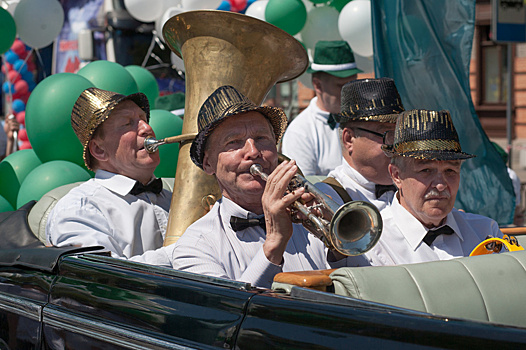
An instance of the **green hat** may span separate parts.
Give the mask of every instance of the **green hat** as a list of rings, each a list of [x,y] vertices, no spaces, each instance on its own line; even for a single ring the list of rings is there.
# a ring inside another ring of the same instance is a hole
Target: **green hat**
[[[324,72],[340,78],[350,77],[351,76],[364,71],[358,69],[355,60],[354,55],[349,45],[346,41],[318,41],[315,46],[313,61],[307,71],[307,73]]]

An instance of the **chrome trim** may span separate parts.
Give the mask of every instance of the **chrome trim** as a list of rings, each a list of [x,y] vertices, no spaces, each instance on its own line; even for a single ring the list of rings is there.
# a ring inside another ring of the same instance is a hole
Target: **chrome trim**
[[[20,297],[16,298],[0,293],[0,310],[6,311],[37,321],[41,321],[41,316],[43,305],[39,305],[34,301]]]
[[[175,344],[171,342],[143,334],[139,334],[138,332],[131,329],[126,329],[108,324],[107,321],[99,321],[75,315],[58,310],[48,306],[45,309],[43,315],[43,324],[53,326],[72,333],[79,334],[100,340],[107,343],[130,349],[167,349],[184,350],[203,349],[203,344],[198,347],[192,347],[184,345]],[[183,342],[190,342],[186,340],[180,339]]]

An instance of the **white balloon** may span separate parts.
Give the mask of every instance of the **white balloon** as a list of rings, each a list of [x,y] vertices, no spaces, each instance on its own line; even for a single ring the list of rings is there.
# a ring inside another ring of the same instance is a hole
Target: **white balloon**
[[[179,71],[185,72],[184,61],[177,55],[173,52],[171,52],[170,56],[172,65]]]
[[[165,41],[162,33],[162,29],[165,23],[172,17],[184,12],[184,9],[180,7],[169,7],[164,13],[160,19],[156,20],[155,25],[158,37],[162,40]]]
[[[321,40],[343,40],[339,33],[338,24],[339,13],[335,8],[327,6],[317,6],[319,7],[314,7],[307,13],[307,20],[303,28],[300,33],[301,35],[301,40],[306,47],[310,48],[314,48],[316,43]]]
[[[362,56],[367,57],[373,55],[373,45],[371,19],[371,5],[369,0],[355,0],[350,2],[344,7],[340,13],[338,21],[338,26],[341,37],[348,42],[354,52]]]
[[[265,21],[265,10],[267,6],[268,2],[268,0],[260,0],[253,3],[246,9],[245,14],[252,17]]]
[[[124,0],[124,4],[127,10],[131,16],[140,21],[145,22],[151,22],[155,20],[161,16],[163,12],[164,6],[164,0],[147,0],[149,1],[141,0]]]
[[[14,17],[18,34],[21,40],[29,46],[37,49],[45,47],[52,43],[56,38],[62,29],[64,22],[64,12],[62,7],[58,0],[41,0],[37,1],[31,0],[21,0],[15,8]]]
[[[222,0],[182,0],[182,4],[183,8],[187,11],[191,10],[210,9],[217,9],[221,3]]]

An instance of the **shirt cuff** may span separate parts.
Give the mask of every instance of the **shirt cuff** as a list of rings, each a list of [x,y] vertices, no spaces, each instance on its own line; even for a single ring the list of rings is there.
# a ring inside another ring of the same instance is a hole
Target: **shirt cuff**
[[[283,265],[276,265],[270,262],[267,258],[264,253],[263,248],[261,248],[251,262],[243,274],[240,280],[245,281],[251,283],[251,285],[261,287],[270,288],[272,284],[274,276],[279,273],[283,271]]]

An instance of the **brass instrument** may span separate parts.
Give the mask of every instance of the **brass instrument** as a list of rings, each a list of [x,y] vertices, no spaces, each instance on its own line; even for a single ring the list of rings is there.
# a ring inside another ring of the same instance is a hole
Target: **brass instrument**
[[[315,198],[317,204],[313,207],[308,207],[299,201],[294,202],[293,207],[309,219],[303,222],[305,228],[321,239],[329,249],[333,249],[346,256],[354,256],[363,254],[372,248],[380,238],[383,226],[382,218],[377,208],[368,202],[360,201],[352,201],[341,206],[317,188],[300,174],[296,174],[289,185],[289,190],[292,191],[300,187],[304,187],[306,192],[311,193]],[[254,164],[250,167],[250,171],[253,176],[259,176],[267,182],[268,175],[262,171],[261,165]],[[313,213],[311,209],[320,209],[329,213],[330,221]]]
[[[173,17],[166,22],[163,28],[163,36],[170,49],[184,59],[186,84],[185,112],[182,135],[198,132],[197,119],[199,109],[208,96],[219,87],[225,85],[232,85],[255,103],[261,104],[271,87],[278,83],[291,80],[302,74],[308,67],[308,56],[301,43],[284,31],[268,23],[255,18],[237,13],[211,10],[185,12]],[[199,168],[192,163],[189,154],[190,142],[182,142],[180,149],[167,231],[164,246],[172,244],[183,234],[186,228],[206,213],[208,204],[221,196],[215,177],[207,175]]]
[[[144,141],[144,147],[148,153],[155,153],[158,149],[158,147],[165,144],[180,143],[193,140],[196,137],[197,133],[187,134],[169,137],[158,140],[153,137],[147,137]]]

